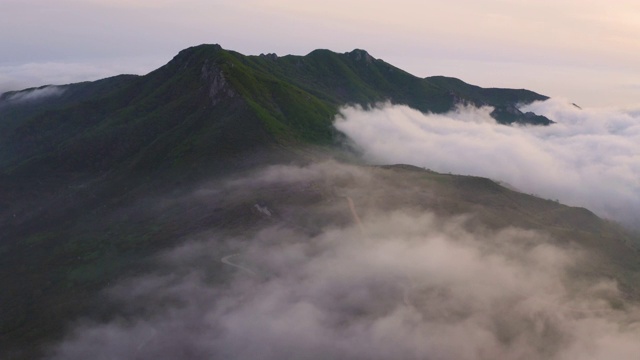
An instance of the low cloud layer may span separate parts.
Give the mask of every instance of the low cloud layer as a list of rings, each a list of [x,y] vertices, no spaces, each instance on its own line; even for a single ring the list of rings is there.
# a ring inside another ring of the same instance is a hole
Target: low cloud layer
[[[158,271],[121,282],[108,290],[105,296],[121,305],[121,315],[108,322],[79,324],[64,341],[50,350],[52,359],[294,359],[633,359],[640,351],[640,312],[635,304],[624,302],[614,280],[576,274],[591,256],[573,245],[556,246],[552,238],[536,232],[512,228],[492,231],[474,229],[465,217],[443,218],[414,208],[383,212],[374,208],[310,230],[302,222],[286,222],[285,209],[300,201],[299,197],[288,199],[285,194],[268,215],[264,227],[238,237],[213,230],[159,256]],[[304,217],[331,218],[330,213],[349,214],[354,201],[348,196],[350,183],[360,184],[364,191],[385,193],[388,189],[364,169],[328,163],[306,167],[280,166],[217,186],[220,192],[205,187],[177,201],[209,201],[241,190],[246,197],[279,186],[287,188],[289,193],[306,193],[314,200],[313,188],[335,188],[335,195],[320,199],[315,207],[305,207]],[[362,208],[357,200],[354,209]]]
[[[482,176],[505,182],[524,192],[558,200],[571,205],[587,207],[602,216],[615,219],[629,225],[640,223],[640,128],[640,116],[638,112],[609,109],[580,109],[562,100],[550,100],[532,104],[523,109],[547,116],[558,123],[548,127],[512,126],[500,126],[489,116],[490,108],[463,107],[444,115],[426,115],[405,106],[385,105],[370,111],[352,107],[343,109],[341,118],[336,121],[335,127],[343,132],[358,146],[369,161],[376,163],[406,163],[429,168],[436,171]]]
[[[65,92],[65,87],[55,86],[47,86],[45,87],[39,88],[31,90],[23,91],[13,94],[7,97],[7,101],[12,102],[26,102],[40,99],[48,97],[58,96]]]

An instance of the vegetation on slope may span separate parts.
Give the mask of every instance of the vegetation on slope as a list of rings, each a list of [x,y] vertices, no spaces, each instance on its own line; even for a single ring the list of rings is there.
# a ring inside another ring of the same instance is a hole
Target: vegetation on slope
[[[259,145],[330,144],[335,136],[331,124],[340,107],[346,104],[359,104],[366,107],[382,101],[408,105],[424,112],[446,112],[459,103],[495,106],[494,117],[505,123],[550,124],[549,119],[533,114],[522,114],[514,106],[547,98],[527,90],[483,89],[452,78],[436,77],[420,79],[371,56],[361,49],[341,55],[327,50],[316,50],[305,56],[290,56],[278,57],[274,55],[246,56],[214,45],[202,45],[184,50],[166,65],[142,77],[122,76],[91,83],[68,85],[61,95],[27,102],[11,103],[12,93],[4,94],[0,102],[0,124],[3,128],[0,151],[0,170],[6,173],[31,173],[40,169],[78,171],[106,171],[116,167],[141,166],[147,169],[197,162],[205,163],[216,159],[217,154],[236,153]]]
[[[164,66],[144,76],[123,76],[87,83],[64,85],[61,94],[16,103],[14,92],[0,96],[0,277],[4,289],[0,301],[0,347],[24,349],[61,334],[66,320],[96,310],[95,291],[143,266],[145,257],[176,242],[194,230],[212,228],[245,229],[256,219],[249,209],[268,194],[248,194],[244,201],[221,204],[199,204],[193,207],[171,206],[149,212],[144,199],[188,191],[189,185],[210,177],[219,178],[269,163],[300,161],[300,148],[330,146],[336,138],[330,123],[344,104],[359,104],[366,107],[381,101],[408,105],[425,112],[446,112],[459,103],[494,106],[513,115],[503,122],[546,123],[545,119],[533,118],[509,110],[518,104],[547,98],[526,90],[482,89],[451,78],[417,78],[358,49],[343,55],[319,49],[305,56],[247,56],[209,44],[186,49]],[[441,183],[446,212],[453,214],[487,208],[495,221],[508,218],[503,216],[506,198],[493,196],[477,179],[463,186],[464,180],[440,174],[424,173],[431,185]],[[453,197],[462,187],[481,197],[470,203]],[[321,196],[307,199],[300,193],[298,201],[333,201],[328,187]],[[533,199],[523,206],[529,214],[538,214]],[[597,228],[613,234],[607,224],[598,222]],[[558,204],[549,204],[563,212],[575,212]],[[542,228],[552,227],[549,222],[541,221]]]

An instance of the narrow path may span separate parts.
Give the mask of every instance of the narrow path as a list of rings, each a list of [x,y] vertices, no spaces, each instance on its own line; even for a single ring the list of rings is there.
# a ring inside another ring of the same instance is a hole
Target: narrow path
[[[351,197],[347,196],[346,195],[347,202],[348,202],[351,213],[354,220],[358,226],[363,236],[364,236],[364,228],[360,219],[356,211],[354,203]]]
[[[236,268],[249,274],[253,276],[257,276],[257,273],[250,269],[239,264],[232,262],[231,259],[241,255],[236,253],[237,254],[226,255],[228,256],[223,257],[220,261],[225,264]]]
[[[402,284],[403,289],[402,294],[402,299],[404,304],[409,307],[414,307],[410,299],[410,293],[414,290],[416,286],[412,278],[407,274],[406,277],[409,283],[410,284]],[[344,196],[347,201],[354,221],[358,226],[363,238],[366,239],[364,228],[361,220],[356,210],[355,205],[353,199],[349,196]]]

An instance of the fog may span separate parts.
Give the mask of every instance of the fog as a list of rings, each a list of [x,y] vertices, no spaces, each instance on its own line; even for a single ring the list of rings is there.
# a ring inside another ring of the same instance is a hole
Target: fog
[[[581,109],[562,99],[534,103],[521,109],[547,116],[558,123],[547,127],[498,125],[489,115],[491,108],[461,107],[445,115],[424,114],[404,106],[381,105],[370,111],[355,107],[345,107],[334,125],[354,142],[368,161],[374,163],[405,163],[428,168],[437,171],[488,177],[511,185],[523,192],[573,205],[586,207],[600,215],[631,225],[640,224],[640,188],[637,183],[640,176],[640,116],[638,112],[613,109]]]
[[[378,170],[329,162],[304,166],[275,166],[236,179],[206,184],[182,196],[157,202],[156,208],[197,202],[223,204],[242,203],[253,228],[238,232],[210,228],[187,236],[180,246],[156,255],[156,270],[118,282],[103,292],[104,300],[118,304],[120,311],[108,321],[84,320],[74,323],[65,340],[50,348],[50,359],[328,359],[632,359],[640,352],[640,312],[636,304],[623,299],[615,280],[586,274],[579,270],[595,256],[576,244],[556,242],[549,234],[515,228],[490,229],[471,222],[473,215],[438,216],[429,210],[395,204],[390,211],[391,195],[381,206],[365,200],[373,197],[383,199],[401,186],[398,182],[382,179]],[[253,211],[255,198],[261,199],[259,212]]]

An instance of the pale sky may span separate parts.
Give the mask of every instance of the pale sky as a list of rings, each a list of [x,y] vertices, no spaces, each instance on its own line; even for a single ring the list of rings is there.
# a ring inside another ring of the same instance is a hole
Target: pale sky
[[[340,52],[360,48],[417,76],[448,75],[480,86],[527,88],[549,96],[566,98],[583,106],[640,106],[640,1],[608,0],[421,0],[327,0],[321,1],[263,0],[0,0],[0,91],[52,83],[56,84],[95,79],[121,73],[144,74],[167,62],[181,49],[203,43],[219,43],[222,47],[246,54],[274,53],[303,55],[318,47]]]

